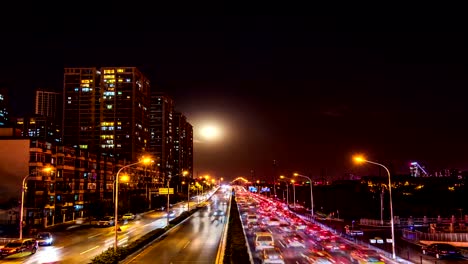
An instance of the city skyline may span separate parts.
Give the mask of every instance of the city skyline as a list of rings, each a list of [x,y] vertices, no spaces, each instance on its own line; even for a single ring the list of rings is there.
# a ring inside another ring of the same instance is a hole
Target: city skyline
[[[253,169],[259,177],[269,178],[273,171],[273,160],[277,161],[278,171],[296,171],[316,177],[340,178],[346,173],[365,175],[379,173],[378,167],[356,167],[350,159],[354,153],[363,153],[370,159],[384,163],[399,173],[409,174],[410,162],[417,161],[431,172],[447,168],[468,169],[464,152],[468,145],[465,139],[466,128],[462,125],[468,114],[464,101],[464,89],[467,79],[463,59],[465,55],[463,33],[446,15],[437,19],[422,15],[400,17],[398,22],[383,14],[381,19],[373,17],[374,24],[365,23],[367,16],[360,19],[337,16],[159,16],[130,22],[124,29],[139,35],[139,40],[124,39],[99,49],[78,37],[86,28],[106,18],[90,17],[76,20],[77,30],[73,32],[54,30],[53,20],[43,17],[37,22],[47,30],[38,27],[26,32],[5,32],[12,40],[5,44],[10,50],[24,50],[21,54],[8,53],[1,64],[0,84],[12,91],[12,102],[18,112],[32,110],[33,90],[37,88],[62,88],[63,68],[70,67],[132,66],[141,69],[157,90],[166,92],[174,98],[176,106],[194,126],[194,173],[211,173],[225,178],[248,177]],[[226,133],[220,142],[203,142],[198,129],[207,122],[221,123]],[[98,29],[85,32],[89,38],[100,36]],[[141,25],[138,31],[131,31],[134,25]],[[27,72],[29,79],[19,78]]]

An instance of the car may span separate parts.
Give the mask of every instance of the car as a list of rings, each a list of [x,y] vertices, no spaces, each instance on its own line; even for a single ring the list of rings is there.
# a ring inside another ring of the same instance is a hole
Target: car
[[[279,230],[284,233],[289,233],[293,232],[293,230],[289,224],[285,223],[280,223],[280,225],[278,227]]]
[[[110,216],[107,216],[103,218],[97,222],[97,225],[100,226],[114,226],[115,224],[114,217]]]
[[[363,263],[384,264],[385,262],[381,255],[375,250],[367,248],[360,248],[352,251],[349,255],[352,262]]]
[[[296,234],[293,234],[285,236],[283,238],[287,248],[294,247],[299,247],[306,248],[306,246],[304,240],[300,235]]]
[[[38,245],[43,246],[47,245],[48,246],[52,245],[53,241],[53,237],[51,233],[49,232],[40,232],[36,235],[36,239],[38,243]]]
[[[124,220],[133,220],[137,217],[132,213],[127,213],[123,215],[122,218]]]
[[[8,243],[2,248],[0,250],[0,256],[3,258],[12,255],[25,252],[30,252],[31,254],[35,254],[38,248],[38,243],[36,239],[32,238],[24,238],[26,239],[21,239],[12,241]]]
[[[274,248],[275,246],[274,239],[272,234],[268,232],[256,232],[255,235],[254,241],[255,251],[259,251],[268,248]]]
[[[321,244],[324,249],[325,250],[331,252],[344,252],[348,250],[348,247],[346,243],[335,238],[330,238],[332,239],[329,239],[321,241]]]
[[[315,249],[310,249],[305,252],[301,252],[301,256],[308,262],[306,263],[315,264],[333,264],[336,262],[335,261],[332,256],[328,253],[324,251],[314,250]]]
[[[223,210],[217,210],[213,212],[213,216],[224,216],[225,214]]]
[[[258,221],[257,215],[252,214],[248,214],[246,220],[247,218],[247,224],[255,222],[259,222]]]
[[[265,223],[269,226],[279,226],[280,224],[280,220],[277,218],[273,217],[271,218]]]
[[[274,248],[267,248],[262,250],[261,256],[262,264],[285,264],[285,262],[280,250],[276,247]]]
[[[172,218],[176,217],[176,212],[174,210],[170,210],[163,216],[167,217]]]
[[[432,255],[436,257],[437,259],[454,257],[452,258],[458,258],[462,256],[461,251],[461,250],[450,244],[444,243],[432,243],[434,244],[427,245],[422,247],[422,253],[425,255]]]
[[[330,239],[334,237],[333,233],[327,230],[323,230],[318,232],[314,235],[314,239],[317,241],[321,241]]]
[[[314,224],[310,224],[304,229],[304,233],[309,236],[313,236],[314,235],[322,230],[320,227],[320,226]]]

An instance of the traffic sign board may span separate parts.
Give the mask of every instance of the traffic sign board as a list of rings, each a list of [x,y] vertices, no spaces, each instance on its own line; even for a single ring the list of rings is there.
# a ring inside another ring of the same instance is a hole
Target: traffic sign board
[[[165,195],[170,194],[174,194],[174,188],[159,188],[159,194],[162,195],[167,194]]]

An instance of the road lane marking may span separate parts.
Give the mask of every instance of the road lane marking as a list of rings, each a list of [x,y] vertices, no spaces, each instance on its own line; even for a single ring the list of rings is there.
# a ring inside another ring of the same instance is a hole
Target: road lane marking
[[[87,238],[89,239],[102,235],[102,233],[98,233],[98,234],[90,236]]]
[[[191,241],[187,241],[187,243],[183,246],[183,250],[184,249],[189,245]]]
[[[81,255],[91,251],[99,247],[100,246],[96,246],[92,248],[82,252],[79,254]]]

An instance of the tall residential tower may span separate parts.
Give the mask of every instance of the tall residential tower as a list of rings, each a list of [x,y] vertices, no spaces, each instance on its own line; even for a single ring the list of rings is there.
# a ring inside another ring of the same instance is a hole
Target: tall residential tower
[[[103,67],[99,68],[65,68],[63,98],[63,136],[64,144],[90,150],[94,152],[113,157],[119,160],[135,161],[140,156],[148,152],[150,133],[149,127],[150,85],[149,81],[136,67]]]

